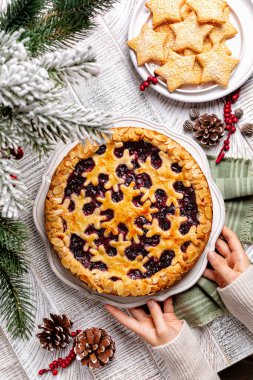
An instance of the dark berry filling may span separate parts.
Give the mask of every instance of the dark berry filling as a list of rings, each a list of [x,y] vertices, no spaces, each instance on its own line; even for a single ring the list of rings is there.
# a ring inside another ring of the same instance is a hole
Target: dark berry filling
[[[114,153],[117,158],[121,158],[123,156],[125,148],[126,149],[128,149],[131,156],[134,156],[134,161],[146,162],[148,156],[151,156],[151,163],[154,168],[158,168],[162,165],[162,161],[159,155],[159,149],[149,143],[144,141],[145,140],[135,141],[130,141],[124,142],[123,146],[119,148],[114,148]]]
[[[112,191],[111,198],[115,203],[117,203],[123,200],[123,193],[120,189],[118,192]]]
[[[125,255],[126,255],[128,259],[132,261],[136,259],[137,256],[142,255],[144,258],[148,253],[148,252],[145,248],[143,243],[139,243],[139,244],[132,242],[131,246],[127,247],[125,250]]]
[[[176,172],[174,173],[178,173],[182,172],[182,167],[178,165],[180,164],[177,163],[173,163],[171,166],[172,171]]]
[[[103,271],[107,271],[108,269],[106,264],[101,261],[96,261],[98,262],[92,262],[90,266],[90,270],[97,269]]]
[[[67,185],[65,189],[65,197],[69,197],[72,193],[74,193],[78,195],[80,194],[82,188],[85,181],[85,178],[75,172],[73,172],[69,177],[67,183]]]
[[[186,241],[186,242],[182,244],[181,248],[180,248],[183,253],[184,253],[188,250],[187,249],[191,243],[190,241]]]
[[[113,277],[110,277],[110,280],[114,282],[118,281],[119,279],[120,281],[120,278],[115,276],[111,276]]]
[[[120,235],[120,233],[123,234],[124,239],[125,238],[128,232],[128,229],[126,225],[122,223],[121,222],[118,226],[118,231]]]
[[[106,146],[105,145],[101,145],[97,151],[95,152],[99,155],[100,155],[104,154],[106,150]]]
[[[112,256],[112,257],[117,255],[117,251],[115,247],[110,247],[108,248],[106,254],[107,252],[108,256]]]
[[[94,198],[99,197],[104,197],[106,191],[103,184],[101,184],[101,183],[96,186],[95,186],[90,183],[85,189],[86,189],[85,192],[86,197]]]
[[[69,248],[72,253],[73,253],[76,258],[78,257],[82,257],[84,253],[83,249],[85,244],[85,242],[82,238],[75,234],[72,234],[70,240],[70,244]]]
[[[156,189],[155,196],[156,200],[155,207],[159,209],[160,209],[166,206],[166,204],[168,197],[166,193],[163,189],[158,189],[157,191]]]
[[[106,219],[102,221],[109,221],[113,219],[114,215],[114,211],[110,209],[108,209],[106,210],[101,212],[102,217],[103,216],[106,216]]]
[[[188,221],[181,223],[179,230],[182,235],[186,235],[189,231],[193,224],[194,223],[189,222],[191,221]]]
[[[89,158],[80,160],[76,165],[75,168],[75,172],[80,175],[85,172],[90,172],[95,167],[95,163],[92,157]]]
[[[184,235],[188,233],[191,227],[195,225],[196,227],[199,223],[198,216],[198,210],[194,188],[192,186],[188,187],[185,187],[181,181],[177,181],[174,185],[175,190],[183,194],[183,198],[178,200],[179,205],[180,209],[180,213],[182,216],[186,216],[188,220],[187,221],[182,223],[179,230]]]
[[[143,226],[148,223],[148,220],[143,216],[138,216],[140,217],[136,218],[135,223],[137,226],[138,227],[141,229],[143,229]]]
[[[62,219],[63,231],[65,232],[67,229],[67,224],[66,220]]]
[[[74,201],[70,199],[70,203],[68,208],[69,212],[71,212],[75,210],[75,205]]]
[[[135,206],[138,207],[142,206],[143,203],[141,202],[142,194],[134,197],[133,196],[133,200],[132,201]]]
[[[135,178],[136,186],[138,189],[142,187],[146,188],[150,188],[152,186],[152,182],[150,177],[147,173],[143,173],[141,174],[137,174]]]
[[[109,176],[107,174],[101,173],[100,175],[99,173],[99,177],[98,180],[99,178],[99,183],[104,184],[109,180]]]
[[[159,169],[160,168],[162,164],[162,160],[159,155],[160,154],[153,154],[151,157],[151,162],[152,166],[156,169]]]
[[[154,235],[151,237],[147,237],[144,235],[140,237],[140,240],[143,244],[151,246],[156,246],[160,243],[160,239],[159,235]]]
[[[145,278],[144,272],[143,274],[140,270],[136,269],[131,269],[128,273],[127,275],[132,279],[134,280],[141,279]]]
[[[91,202],[86,204],[83,206],[83,211],[85,215],[89,215],[93,214],[94,210],[95,210],[96,206],[95,202]]]
[[[72,234],[70,240],[70,246],[69,248],[70,250],[73,254],[76,259],[86,268],[90,268],[91,263],[90,262],[92,255],[89,251],[84,251],[84,249],[85,241],[77,235],[76,234]]]
[[[149,259],[149,260],[144,266],[147,270],[146,274],[145,272],[145,277],[150,277],[161,270],[166,268],[170,266],[173,258],[175,257],[175,255],[174,251],[169,250],[165,250],[162,254],[160,258],[160,259],[155,258],[153,257]]]

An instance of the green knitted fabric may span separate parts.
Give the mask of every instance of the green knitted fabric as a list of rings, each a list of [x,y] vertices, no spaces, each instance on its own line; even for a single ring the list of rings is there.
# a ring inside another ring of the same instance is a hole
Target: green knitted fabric
[[[212,177],[222,194],[225,201],[226,213],[226,225],[236,232],[242,244],[253,244],[253,175],[252,164],[251,160],[228,158],[223,159],[219,165],[215,165],[215,157],[208,157],[209,163],[211,169]],[[203,326],[218,317],[224,315],[227,311],[216,290],[216,284],[202,277],[195,286],[185,292],[174,297],[174,305],[176,314],[180,319],[184,319],[192,326]]]

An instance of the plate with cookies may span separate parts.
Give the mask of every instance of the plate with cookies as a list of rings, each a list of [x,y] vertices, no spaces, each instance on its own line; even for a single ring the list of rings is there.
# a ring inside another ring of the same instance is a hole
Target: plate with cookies
[[[251,51],[251,38],[253,31],[253,3],[249,0],[140,0],[134,10],[130,23],[127,43],[129,47],[130,56],[134,66],[145,82],[150,75],[157,77],[158,83],[152,86],[159,93],[175,100],[187,102],[203,102],[218,99],[236,90],[249,78],[253,71],[253,55]]]

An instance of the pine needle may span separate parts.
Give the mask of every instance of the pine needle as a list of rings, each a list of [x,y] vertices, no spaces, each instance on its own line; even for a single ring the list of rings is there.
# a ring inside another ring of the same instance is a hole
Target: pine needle
[[[5,12],[0,15],[0,26],[1,30],[9,31],[13,31],[22,28],[26,28],[30,25],[36,20],[38,19],[40,12],[44,5],[45,1],[43,0],[15,0],[8,4]]]
[[[26,227],[22,222],[8,218],[3,218],[5,217],[0,216],[0,248],[5,249],[11,251],[16,251],[23,250],[24,245],[28,237],[28,235]]]
[[[34,319],[34,308],[30,300],[30,293],[27,282],[23,278],[19,276],[13,276],[13,274],[8,272],[4,268],[0,267],[0,277],[1,299],[0,303],[1,319],[5,321],[7,330],[9,334],[13,337],[17,337],[25,339],[28,339],[31,333],[33,327]]]

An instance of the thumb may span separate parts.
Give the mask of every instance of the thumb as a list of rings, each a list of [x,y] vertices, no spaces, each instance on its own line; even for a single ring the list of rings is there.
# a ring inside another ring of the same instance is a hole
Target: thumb
[[[214,270],[225,280],[227,284],[231,284],[235,279],[236,278],[235,274],[231,268],[228,265],[225,259],[216,253],[212,251],[211,250],[208,254],[208,259]]]

